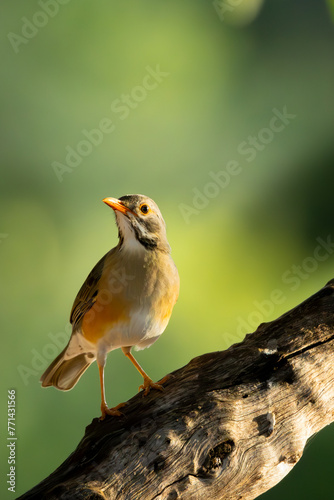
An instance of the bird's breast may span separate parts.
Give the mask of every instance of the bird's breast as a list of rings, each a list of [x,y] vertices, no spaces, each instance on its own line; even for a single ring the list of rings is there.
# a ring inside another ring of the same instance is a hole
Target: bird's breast
[[[149,339],[160,335],[166,327],[177,298],[179,285],[177,272],[174,264],[169,255],[157,255],[153,252],[146,253],[142,255],[133,256],[129,258],[120,254],[116,260],[114,256],[107,260],[101,277],[95,302],[83,319],[82,326],[82,333],[87,340],[95,344],[102,340],[111,348],[149,343]]]

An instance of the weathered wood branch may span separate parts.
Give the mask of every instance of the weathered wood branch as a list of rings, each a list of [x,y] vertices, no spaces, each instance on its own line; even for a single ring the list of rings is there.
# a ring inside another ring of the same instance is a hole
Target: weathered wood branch
[[[260,325],[255,333],[247,335],[243,342],[232,346],[227,351],[205,354],[192,360],[188,365],[174,372],[163,394],[153,391],[144,400],[140,394],[132,398],[124,410],[125,418],[108,417],[102,422],[96,419],[87,427],[85,435],[77,448],[59,468],[20,499],[64,499],[171,500],[175,499],[192,500],[203,499],[252,500],[278,483],[301,458],[307,439],[334,420],[334,279],[325,287],[298,306],[274,321]]]

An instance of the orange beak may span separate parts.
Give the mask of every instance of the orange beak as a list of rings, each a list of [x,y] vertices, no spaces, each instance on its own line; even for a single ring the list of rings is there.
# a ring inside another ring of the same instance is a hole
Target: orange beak
[[[105,203],[109,206],[114,210],[116,210],[122,212],[120,213],[127,214],[128,211],[134,215],[136,215],[132,210],[127,207],[119,200],[118,199],[109,197],[102,200]]]

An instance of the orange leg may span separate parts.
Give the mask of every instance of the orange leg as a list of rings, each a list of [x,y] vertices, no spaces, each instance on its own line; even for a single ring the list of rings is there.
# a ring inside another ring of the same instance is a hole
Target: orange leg
[[[143,377],[144,378],[144,382],[141,386],[140,384],[138,391],[143,390],[143,395],[146,396],[149,392],[151,388],[163,391],[164,389],[162,385],[157,383],[154,383],[151,378],[150,378],[139,364],[131,353],[127,348],[122,348],[123,352],[133,364],[139,372]],[[160,382],[164,383],[169,377],[170,376],[165,376]]]
[[[119,408],[123,407],[127,404],[125,403],[121,403],[115,407],[113,408],[108,408],[108,406],[105,399],[104,378],[104,365],[101,365],[98,363],[100,381],[101,391],[101,410],[102,416],[101,414],[100,420],[103,420],[105,418],[106,414],[113,416],[123,416],[123,415],[119,410]]]

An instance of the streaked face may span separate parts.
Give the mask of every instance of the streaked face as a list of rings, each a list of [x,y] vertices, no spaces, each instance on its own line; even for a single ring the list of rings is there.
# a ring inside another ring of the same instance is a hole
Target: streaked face
[[[164,249],[169,251],[169,246],[167,240],[165,222],[158,207],[154,201],[146,196],[142,195],[125,195],[118,199],[119,206],[113,205],[109,205],[114,208],[118,227],[120,232],[120,237],[126,241],[127,238],[131,237],[131,233],[142,245],[148,249],[159,248]]]

